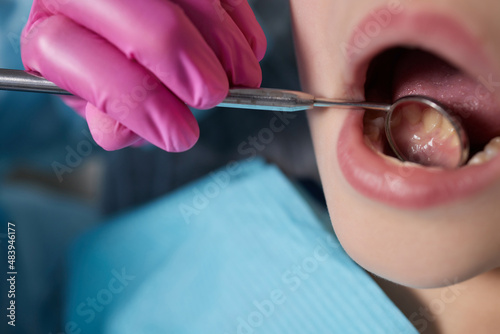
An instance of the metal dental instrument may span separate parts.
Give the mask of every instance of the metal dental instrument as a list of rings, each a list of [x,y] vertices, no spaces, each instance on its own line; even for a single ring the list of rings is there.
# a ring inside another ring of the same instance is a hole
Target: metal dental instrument
[[[325,98],[318,98],[303,92],[276,89],[261,88],[257,89],[231,89],[227,97],[218,107],[224,107],[291,112],[306,110],[318,107],[353,108],[360,108],[385,112],[385,131],[388,142],[397,157],[403,161],[415,162],[423,165],[447,168],[455,168],[461,166],[467,161],[469,153],[469,143],[467,135],[460,123],[442,106],[437,102],[423,96],[410,96],[399,99],[392,104],[342,101]],[[0,90],[6,90],[45,93],[64,95],[71,95],[71,94],[45,79],[20,70],[0,69]],[[433,118],[438,120],[441,132],[424,131],[422,126],[418,124],[409,124],[401,130],[401,120],[407,112],[414,113],[434,112]],[[408,127],[413,129],[408,132]]]

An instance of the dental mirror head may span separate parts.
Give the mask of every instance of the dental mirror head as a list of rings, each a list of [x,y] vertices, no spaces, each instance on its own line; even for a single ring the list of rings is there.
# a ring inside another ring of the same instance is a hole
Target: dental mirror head
[[[385,120],[385,132],[389,144],[399,159],[431,167],[439,167],[449,169],[457,168],[467,161],[469,153],[469,141],[467,135],[460,122],[442,106],[438,103],[426,97],[416,96],[408,96],[397,100],[388,111]]]

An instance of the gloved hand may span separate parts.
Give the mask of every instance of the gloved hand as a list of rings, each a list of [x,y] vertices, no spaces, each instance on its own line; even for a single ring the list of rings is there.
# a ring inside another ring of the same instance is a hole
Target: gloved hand
[[[224,100],[230,86],[258,87],[261,82],[261,70],[258,62],[263,58],[266,47],[265,37],[246,0],[35,0],[22,37],[22,59],[27,70],[35,71],[78,97],[66,99],[87,121],[94,138],[99,145],[108,150],[119,149],[145,140],[165,150],[175,152],[187,150],[195,144],[200,133],[197,122],[185,104],[200,109],[210,108]]]

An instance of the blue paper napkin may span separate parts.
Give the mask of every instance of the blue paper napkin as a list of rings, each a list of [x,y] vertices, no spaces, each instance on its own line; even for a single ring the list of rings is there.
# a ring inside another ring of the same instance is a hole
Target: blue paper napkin
[[[117,217],[93,232],[84,236],[74,248],[71,256],[65,329],[67,333],[150,333],[211,333],[216,334],[291,333],[418,333],[372,279],[346,255],[325,218],[327,212],[315,210],[308,201],[278,169],[259,160],[247,162],[235,162],[180,190],[142,208]]]

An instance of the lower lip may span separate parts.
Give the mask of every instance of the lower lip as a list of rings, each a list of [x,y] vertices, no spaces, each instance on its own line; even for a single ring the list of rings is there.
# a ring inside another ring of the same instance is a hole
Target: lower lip
[[[340,168],[345,177],[352,187],[362,194],[377,201],[383,202],[401,208],[409,208],[420,209],[447,203],[473,195],[485,189],[500,177],[500,156],[482,165],[468,166],[452,170],[435,169],[396,163],[381,156],[365,145],[363,131],[363,110],[353,111],[347,116],[339,137],[337,154]]]

